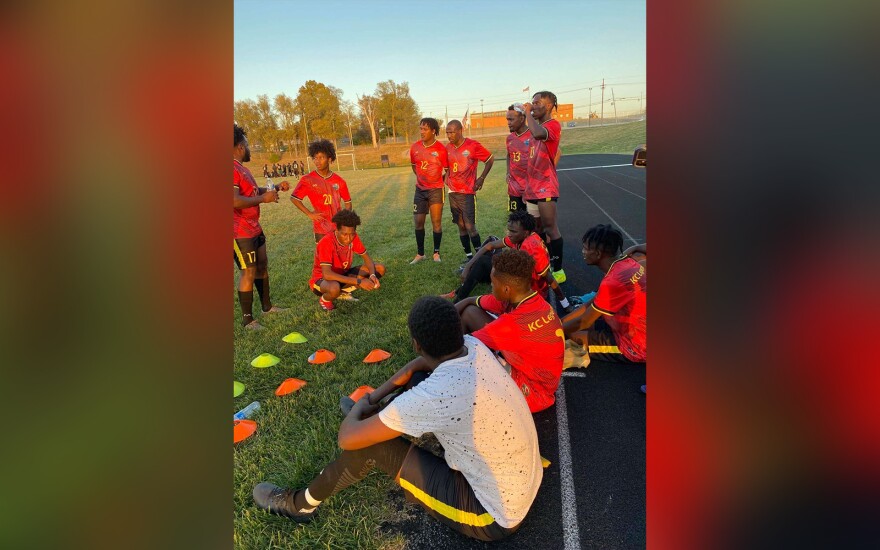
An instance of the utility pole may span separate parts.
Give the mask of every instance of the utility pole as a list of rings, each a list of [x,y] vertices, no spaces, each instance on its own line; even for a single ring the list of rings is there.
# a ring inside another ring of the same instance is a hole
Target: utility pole
[[[600,114],[600,118],[602,121],[603,126],[604,124],[604,94],[605,84],[604,79],[603,77],[601,88],[602,93],[601,96]]]
[[[445,106],[445,115],[444,126],[446,123],[447,125],[449,121],[448,112],[448,106],[449,105]]]
[[[614,98],[614,93],[613,88],[611,88],[612,94],[612,105],[614,108],[614,113],[615,121],[616,125],[618,123],[616,107],[616,102]]]
[[[483,107],[483,99],[480,100],[481,104],[481,135],[485,135],[485,121]]]
[[[642,113],[642,106],[643,92],[640,92],[640,106],[639,110],[640,116]]]
[[[588,88],[589,92],[589,96],[588,117],[588,126],[591,126],[592,111],[591,108],[592,103],[591,100],[591,93],[592,87]]]

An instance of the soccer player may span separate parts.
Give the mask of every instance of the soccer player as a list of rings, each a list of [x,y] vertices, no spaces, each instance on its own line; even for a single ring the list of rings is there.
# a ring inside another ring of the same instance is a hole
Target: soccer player
[[[463,284],[454,291],[442,297],[453,298],[456,304],[467,297],[478,282],[490,282],[490,274],[492,267],[492,257],[498,250],[509,248],[526,251],[534,259],[534,271],[532,275],[531,288],[540,294],[543,299],[547,300],[549,296],[549,288],[553,290],[560,305],[566,312],[571,307],[561,288],[551,273],[548,251],[540,237],[535,231],[535,219],[524,210],[515,210],[508,215],[507,234],[505,238],[484,243],[477,251],[473,258],[465,267],[462,273]]]
[[[332,217],[335,229],[326,235],[317,243],[314,256],[313,273],[309,283],[312,292],[319,296],[319,305],[326,311],[334,310],[333,300],[340,299],[357,301],[350,294],[358,288],[369,291],[378,289],[380,285],[379,280],[385,273],[385,267],[381,264],[375,264],[367,253],[366,248],[357,234],[356,228],[362,223],[359,217],[353,210],[342,209]],[[365,263],[359,266],[353,265],[353,254],[359,254]]]
[[[646,244],[631,247],[621,254],[623,239],[621,232],[612,226],[601,224],[590,228],[583,237],[582,255],[587,264],[596,266],[605,273],[595,296],[591,302],[580,307],[562,319],[565,336],[584,346],[590,357],[602,360],[633,363],[647,362],[646,337],[646,298],[647,288],[646,265]]]
[[[330,171],[330,163],[336,159],[336,152],[333,143],[325,139],[321,139],[308,144],[308,153],[315,163],[316,169],[303,176],[299,181],[291,196],[292,203],[302,212],[312,220],[315,242],[319,242],[324,236],[334,231],[335,227],[331,220],[336,213],[340,211],[344,204],[345,209],[352,210],[352,201],[346,182],[336,173]],[[308,209],[303,201],[308,198],[314,211]]]
[[[462,334],[459,317],[451,304],[438,297],[423,297],[413,305],[407,321],[415,350],[419,355],[375,391],[359,400],[341,423],[337,441],[342,450],[338,459],[326,466],[308,486],[299,490],[283,488],[266,482],[256,485],[252,495],[258,507],[300,522],[310,522],[322,502],[364,478],[376,466],[401,486],[408,500],[422,507],[427,514],[461,534],[486,542],[502,539],[517,531],[532,505],[543,477],[535,424],[520,390],[486,346],[472,336]],[[443,459],[404,440],[401,434],[417,437],[431,431],[446,450]],[[409,382],[416,371],[431,373],[423,381],[400,394],[375,415],[381,399]]]
[[[425,237],[425,219],[430,210],[433,233],[433,243],[434,247],[433,260],[437,262],[441,261],[439,252],[442,238],[442,209],[444,201],[444,171],[448,169],[447,152],[445,147],[436,139],[439,134],[439,122],[433,118],[422,118],[419,125],[420,139],[410,147],[411,168],[416,176],[416,188],[413,201],[413,211],[417,249],[417,256],[409,263],[414,264],[425,259],[424,241]]]
[[[529,147],[531,139],[531,134],[526,124],[525,111],[521,103],[516,103],[508,107],[508,111],[506,116],[508,127],[511,133],[506,137],[507,159],[507,176],[509,203],[508,211],[527,210],[522,198],[528,178],[528,169]]]
[[[234,135],[233,212],[234,260],[241,271],[238,286],[238,293],[242,316],[242,325],[249,330],[259,330],[264,327],[253,318],[252,307],[254,285],[260,296],[263,313],[281,312],[285,309],[272,305],[269,290],[268,261],[266,250],[266,238],[259,223],[260,203],[277,202],[279,192],[258,187],[252,173],[242,163],[250,161],[250,150],[245,131],[234,123]],[[283,181],[279,186],[280,191],[287,191],[290,185]]]
[[[523,104],[526,115],[526,122],[532,136],[529,147],[528,182],[523,196],[527,203],[527,209],[532,215],[541,219],[541,225],[549,240],[548,245],[554,276],[559,283],[565,282],[566,276],[562,266],[563,256],[563,240],[556,221],[557,211],[556,206],[559,196],[559,187],[555,163],[557,156],[561,131],[561,124],[551,117],[552,111],[558,107],[556,95],[548,91],[542,91],[533,95],[532,102]]]
[[[446,132],[449,142],[446,146],[449,165],[447,184],[449,191],[449,201],[453,222],[458,226],[460,239],[468,260],[472,259],[471,244],[475,250],[480,247],[481,241],[476,225],[476,194],[482,187],[494,163],[493,155],[478,142],[470,138],[463,137],[461,121],[453,120],[446,125]],[[476,178],[477,162],[482,161],[484,165],[481,175]]]
[[[523,250],[507,249],[492,257],[492,294],[469,298],[455,305],[461,318],[464,332],[470,333],[491,349],[499,352],[510,368],[510,374],[524,396],[531,412],[535,413],[545,409],[555,403],[555,393],[561,377],[565,345],[562,326],[552,308],[532,287],[532,274],[534,270],[534,259]]]

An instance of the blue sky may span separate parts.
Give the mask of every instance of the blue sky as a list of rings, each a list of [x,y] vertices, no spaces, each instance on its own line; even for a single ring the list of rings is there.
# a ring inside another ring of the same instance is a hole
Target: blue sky
[[[645,0],[596,1],[591,0],[547,2],[451,0],[435,2],[348,1],[334,0],[314,2],[235,0],[234,100],[284,93],[294,98],[301,84],[310,79],[343,89],[345,99],[354,102],[357,94],[372,93],[377,82],[390,79],[410,84],[411,94],[425,115],[444,116],[447,105],[450,118],[460,117],[468,107],[478,113],[483,98],[485,111],[505,109],[512,101],[525,99],[531,94],[521,92],[527,85],[533,93],[544,88],[556,93],[561,103],[575,103],[576,115],[584,114],[591,94],[594,110],[598,110],[601,79],[606,78],[606,100],[610,99],[610,84],[617,98],[637,98],[617,103],[620,109],[638,109],[638,96],[646,91]]]

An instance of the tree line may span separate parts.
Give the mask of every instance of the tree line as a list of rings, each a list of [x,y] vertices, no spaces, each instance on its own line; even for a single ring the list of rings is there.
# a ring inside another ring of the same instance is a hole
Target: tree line
[[[294,99],[283,93],[270,100],[268,95],[260,95],[255,98],[234,102],[234,121],[245,129],[252,144],[268,152],[281,152],[285,146],[298,156],[308,142],[322,138],[332,140],[338,147],[338,139],[347,137],[350,144],[369,144],[378,149],[380,140],[402,136],[408,144],[411,136],[417,137],[420,114],[416,102],[411,98],[408,82],[397,83],[391,80],[378,83],[373,93],[357,97],[357,103],[342,100],[343,90],[310,79],[300,87]]]

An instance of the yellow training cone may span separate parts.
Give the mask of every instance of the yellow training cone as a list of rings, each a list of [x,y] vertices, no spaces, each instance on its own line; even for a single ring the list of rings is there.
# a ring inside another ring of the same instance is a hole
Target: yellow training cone
[[[246,386],[242,383],[237,381],[234,381],[234,397],[237,397],[243,393]]]
[[[268,353],[263,353],[251,361],[251,366],[258,368],[264,368],[276,365],[280,362],[280,358]]]
[[[382,361],[391,357],[391,354],[388,352],[378,348],[372,350],[363,360],[364,363],[374,363]]]
[[[298,344],[307,342],[307,340],[301,333],[297,332],[292,332],[281,339],[287,343],[293,343]]]

